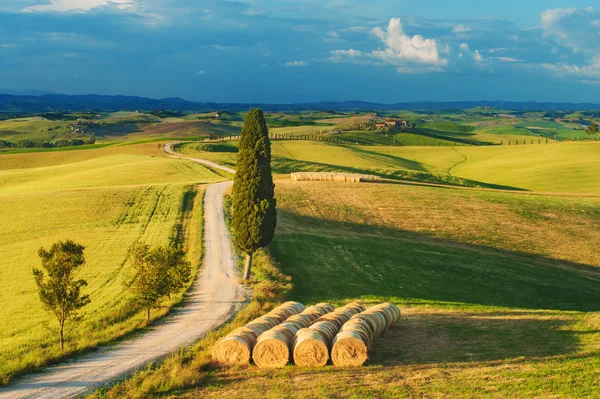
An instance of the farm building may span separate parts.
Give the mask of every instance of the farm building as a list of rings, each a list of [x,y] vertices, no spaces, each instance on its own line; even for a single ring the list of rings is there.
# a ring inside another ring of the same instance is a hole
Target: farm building
[[[409,125],[408,121],[406,120],[398,120],[391,118],[383,122],[379,122],[375,123],[376,128],[381,129],[381,128],[392,127],[408,127]]]

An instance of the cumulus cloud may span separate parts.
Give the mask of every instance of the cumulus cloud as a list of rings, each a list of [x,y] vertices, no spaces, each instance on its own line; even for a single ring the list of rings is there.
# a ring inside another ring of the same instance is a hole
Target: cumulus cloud
[[[285,66],[288,67],[303,67],[308,65],[308,62],[303,60],[298,60],[300,61],[292,61],[285,63]]]
[[[542,68],[558,76],[563,77],[573,76],[583,78],[600,78],[600,56],[596,56],[591,60],[589,64],[581,66],[572,64],[564,63],[553,64],[545,63],[541,64]]]
[[[83,11],[88,11],[95,8],[106,6],[114,7],[120,9],[124,9],[133,6],[134,2],[133,0],[49,0],[49,4],[33,5],[22,10],[26,12],[33,12],[37,11],[41,12],[45,11],[60,12]]]
[[[600,10],[590,7],[585,9],[567,8],[569,9],[549,9],[541,13],[540,18],[544,36],[553,38],[559,44],[577,51],[589,51],[596,52],[600,45],[600,31],[598,28],[600,25]]]
[[[466,43],[462,43],[459,47],[459,58],[466,58],[471,59],[476,62],[474,63],[480,64],[484,62],[484,58],[482,54],[481,54],[479,50],[471,50],[470,46]]]
[[[422,35],[408,36],[404,31],[400,18],[392,18],[389,23],[386,32],[378,27],[371,32],[385,44],[385,49],[373,51],[372,55],[385,63],[397,66],[400,71],[407,71],[421,67],[429,70],[433,69],[440,70],[448,64],[448,60],[440,55],[437,40],[424,38]]]
[[[539,64],[543,69],[557,76],[562,77],[595,78],[600,77],[600,56],[599,52],[600,42],[600,10],[590,7],[583,9],[572,8],[562,9],[549,9],[541,13],[540,17],[544,36],[554,39],[558,45],[568,48],[574,53],[580,53],[587,62],[579,62],[579,65],[562,61],[557,63],[545,63]],[[560,52],[556,49],[555,53]]]
[[[479,50],[472,50],[467,43],[457,44],[444,44],[433,38],[425,38],[420,35],[410,36],[405,33],[400,19],[392,18],[386,29],[376,28],[371,31],[374,36],[381,40],[385,48],[367,52],[352,48],[331,51],[330,56],[327,61],[334,63],[352,63],[356,64],[389,65],[395,66],[399,73],[421,73],[465,70],[471,67],[481,68],[489,65]]]

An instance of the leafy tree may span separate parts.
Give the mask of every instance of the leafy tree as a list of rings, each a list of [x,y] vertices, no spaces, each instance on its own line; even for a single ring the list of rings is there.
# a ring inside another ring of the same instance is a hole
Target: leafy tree
[[[90,303],[89,295],[81,295],[81,288],[87,285],[86,280],[75,280],[73,275],[76,269],[85,263],[83,252],[85,247],[67,239],[67,242],[59,242],[54,244],[48,252],[41,247],[38,254],[41,259],[42,265],[48,275],[46,279],[44,271],[34,268],[33,273],[40,299],[45,309],[51,312],[56,316],[60,327],[59,336],[61,351],[64,350],[64,332],[65,322],[69,319],[76,319],[79,309]]]
[[[266,123],[263,112],[259,109],[251,109],[246,116],[239,143],[238,161],[233,188],[233,226],[235,230],[235,240],[238,247],[247,254],[243,278],[247,281],[250,277],[253,253],[258,249],[267,246],[273,238],[276,225],[276,201],[274,197],[274,187],[271,166],[271,147]]]
[[[127,278],[125,283],[133,293],[135,302],[147,310],[147,319],[150,320],[150,315],[151,309],[157,307],[163,292],[163,281],[156,265],[152,258],[152,254],[148,245],[140,244],[136,244],[129,249],[128,254],[128,258],[133,270]]]
[[[132,270],[125,282],[134,295],[134,300],[147,311],[147,319],[150,320],[151,310],[157,307],[162,297],[167,296],[171,299],[171,294],[177,292],[191,280],[191,264],[185,260],[185,253],[178,248],[166,247],[159,247],[152,250],[148,245],[136,244],[129,249],[128,258],[132,266]]]
[[[597,134],[599,133],[599,126],[595,123],[591,123],[586,130],[586,133],[590,135]]]
[[[151,252],[151,260],[155,265],[162,280],[162,294],[168,296],[169,300],[171,299],[171,294],[177,293],[180,290],[191,280],[191,264],[185,258],[185,254],[180,248],[172,247],[159,247]]]

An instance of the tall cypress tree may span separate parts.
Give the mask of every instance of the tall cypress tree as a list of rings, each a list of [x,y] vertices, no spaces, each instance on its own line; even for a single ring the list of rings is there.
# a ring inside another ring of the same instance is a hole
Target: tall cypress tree
[[[268,130],[263,112],[259,109],[251,109],[246,116],[240,139],[237,166],[233,188],[233,226],[235,230],[235,240],[238,247],[247,254],[243,278],[247,281],[250,277],[253,253],[258,249],[267,246],[272,240],[276,225],[276,201],[274,197],[274,186],[271,167],[271,146],[268,134]]]

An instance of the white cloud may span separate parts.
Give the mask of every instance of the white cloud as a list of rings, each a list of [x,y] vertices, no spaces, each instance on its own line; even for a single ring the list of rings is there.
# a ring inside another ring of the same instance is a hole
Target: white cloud
[[[329,31],[327,34],[328,37],[333,38],[340,38],[340,37],[339,33],[338,33],[334,31]]]
[[[265,11],[263,10],[254,9],[250,9],[248,10],[243,12],[244,15],[251,16],[257,16],[265,14]]]
[[[453,30],[454,33],[463,33],[470,32],[471,30],[471,29],[461,24],[458,24]]]
[[[367,53],[363,53],[362,51],[353,49],[346,50],[335,50],[331,51],[331,55],[328,59],[329,62],[338,63],[344,62],[361,63],[363,64],[367,62],[366,58],[372,58],[371,54]]]
[[[500,57],[491,57],[489,58],[495,59],[499,61],[512,63],[519,62],[519,60],[515,58],[511,57],[504,56]]]
[[[309,62],[302,60],[298,60],[300,61],[292,61],[285,63],[285,66],[288,67],[303,67],[309,64],[307,63]]]
[[[541,63],[540,67],[558,77],[600,78],[600,29],[600,10],[589,7],[584,9],[571,8],[561,9],[548,9],[540,14],[541,24],[544,36],[554,39],[558,45],[570,49],[571,53],[579,58],[578,63],[562,61],[566,56],[559,58],[562,62],[552,63]],[[556,46],[551,50],[555,54],[559,54],[560,50]],[[585,61],[581,62],[582,57]]]
[[[583,78],[600,78],[600,56],[596,56],[586,65],[581,66],[572,64],[564,63],[553,64],[547,63],[540,64],[541,67],[559,77],[568,77],[573,76]]]
[[[207,72],[203,70],[200,70],[196,73],[199,75],[206,75],[207,73]]]
[[[5,44],[0,44],[0,48],[14,48],[18,46],[15,44],[3,43]]]
[[[474,50],[473,52],[467,43],[462,43],[459,47],[460,49],[459,58],[463,58],[463,57],[467,56],[472,59],[478,64],[480,64],[484,62],[484,58],[480,52],[479,50]]]
[[[386,32],[378,27],[372,30],[372,33],[382,41],[387,47],[383,50],[372,51],[373,56],[381,60],[385,63],[397,66],[400,72],[411,70],[419,67],[425,66],[427,70],[439,70],[448,64],[448,60],[440,56],[440,52],[438,48],[438,42],[434,39],[427,39],[420,35],[416,35],[411,37],[404,33],[400,18],[391,18]]]
[[[542,28],[544,36],[553,38],[557,43],[561,45],[577,51],[584,51],[597,53],[600,43],[600,32],[597,27],[600,26],[600,10],[591,7],[584,9],[571,8],[565,9],[548,9],[540,14]]]
[[[88,11],[95,8],[106,6],[108,6],[120,9],[125,9],[134,5],[134,0],[49,0],[49,4],[33,5],[22,10],[26,12],[34,12],[38,11],[41,12],[46,11],[59,12],[82,11]]]

